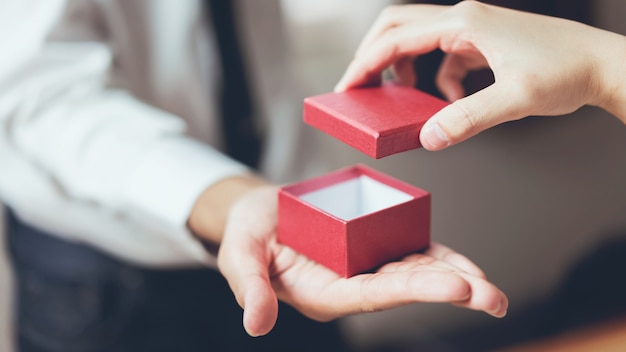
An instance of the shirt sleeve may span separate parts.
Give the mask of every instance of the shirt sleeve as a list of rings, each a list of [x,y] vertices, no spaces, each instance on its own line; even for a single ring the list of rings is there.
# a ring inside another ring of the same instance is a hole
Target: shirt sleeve
[[[46,40],[47,34],[63,13],[64,1],[23,0],[10,11],[4,11],[0,21],[5,28],[0,33],[0,51],[14,55],[4,55],[0,68],[0,125],[8,142],[32,163],[49,175],[63,192],[73,198],[95,203],[131,214],[154,217],[171,225],[184,226],[195,201],[205,188],[223,178],[248,172],[246,167],[224,156],[214,149],[187,136],[182,119],[143,103],[125,91],[112,89],[107,86],[108,73],[112,64],[111,50],[104,42],[83,40],[62,42]],[[20,32],[18,44],[10,37]]]

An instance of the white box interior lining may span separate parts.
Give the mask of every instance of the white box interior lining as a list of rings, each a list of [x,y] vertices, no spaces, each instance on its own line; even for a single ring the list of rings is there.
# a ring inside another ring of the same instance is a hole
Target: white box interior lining
[[[344,220],[349,220],[406,202],[413,198],[411,195],[391,187],[362,174],[361,176],[301,195],[300,199],[333,215]]]

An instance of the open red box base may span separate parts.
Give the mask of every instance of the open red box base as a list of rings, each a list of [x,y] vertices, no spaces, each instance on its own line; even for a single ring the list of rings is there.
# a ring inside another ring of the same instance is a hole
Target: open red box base
[[[376,159],[397,153],[421,147],[419,136],[422,127],[429,118],[449,103],[414,88],[387,83],[382,86],[359,88],[340,93],[329,93],[306,98],[304,102],[303,120],[307,123]]]
[[[324,265],[344,277],[348,277],[371,270],[387,262],[413,252],[427,248],[430,242],[430,193],[362,165],[358,165],[322,176],[284,187],[279,192],[279,207],[278,240],[304,255]]]

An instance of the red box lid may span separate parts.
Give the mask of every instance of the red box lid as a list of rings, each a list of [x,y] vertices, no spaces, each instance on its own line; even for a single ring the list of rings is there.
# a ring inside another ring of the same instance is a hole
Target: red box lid
[[[304,102],[304,121],[372,157],[378,159],[393,154],[421,147],[419,136],[421,128],[428,119],[449,103],[414,88],[387,83],[382,86],[359,88],[340,93],[329,93],[306,98]]]

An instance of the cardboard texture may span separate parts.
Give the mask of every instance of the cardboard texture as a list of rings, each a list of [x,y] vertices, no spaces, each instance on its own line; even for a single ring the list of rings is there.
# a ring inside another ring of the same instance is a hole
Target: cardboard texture
[[[334,271],[345,278],[371,270],[385,263],[413,252],[427,248],[430,242],[430,224],[431,202],[430,193],[362,165],[357,165],[322,176],[284,187],[279,192],[279,208],[278,241],[288,246]]]
[[[305,122],[338,139],[372,157],[378,159],[393,154],[421,147],[419,139],[419,134],[422,127],[429,118],[449,103],[421,91],[408,87],[387,83],[380,86],[354,89],[339,93],[329,93],[306,98],[304,102],[304,108],[303,117]]]

